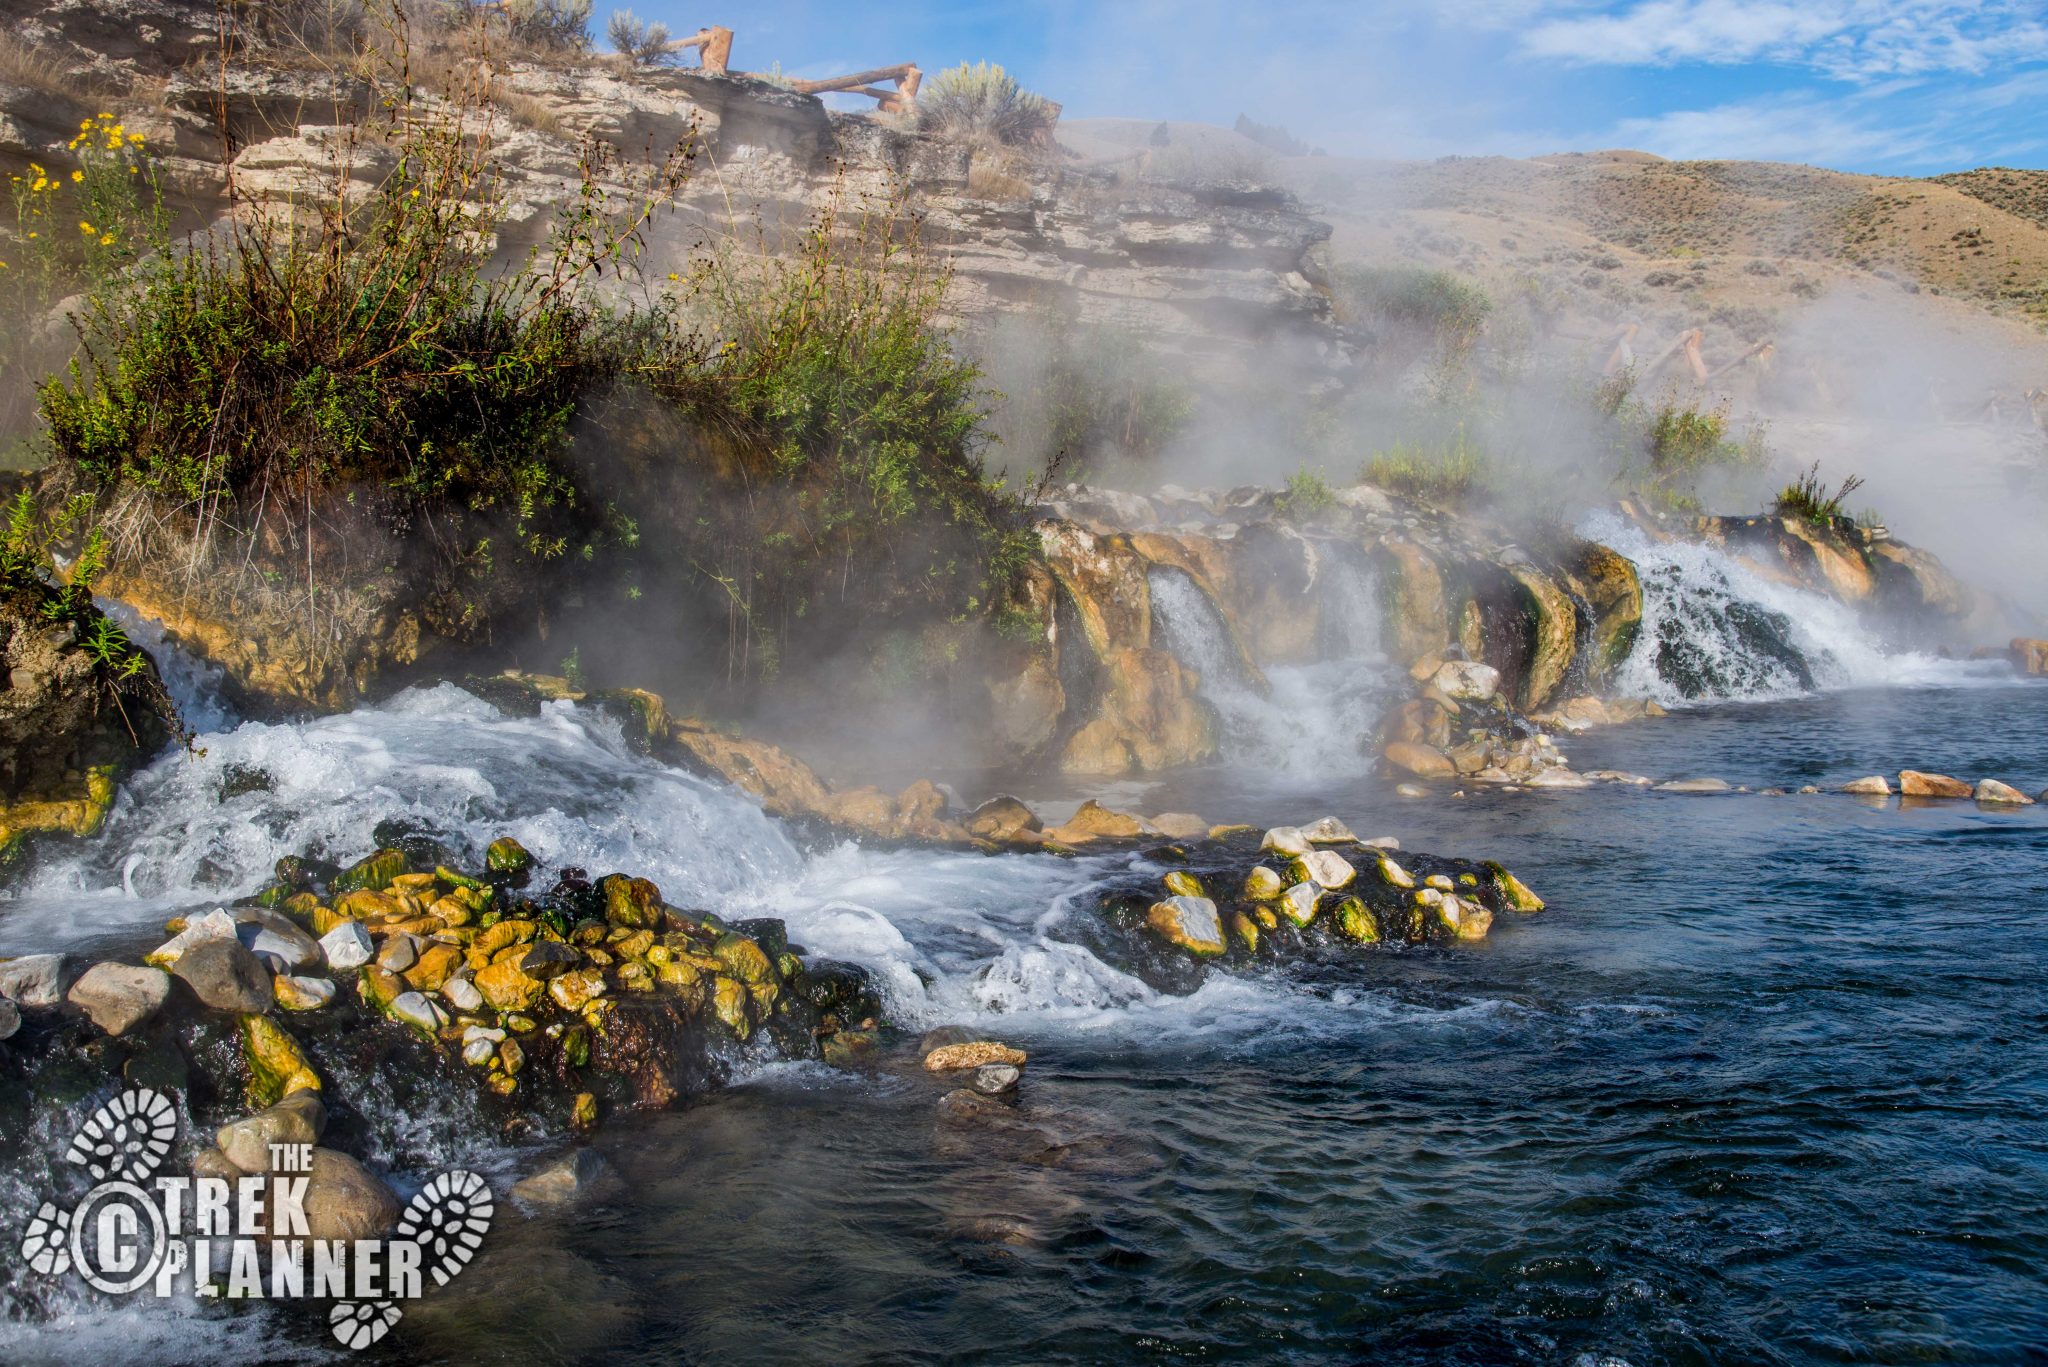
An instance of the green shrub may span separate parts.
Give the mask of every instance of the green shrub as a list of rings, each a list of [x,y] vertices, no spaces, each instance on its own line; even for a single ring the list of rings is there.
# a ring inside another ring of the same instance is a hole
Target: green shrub
[[[553,458],[580,394],[605,377],[611,358],[605,318],[574,299],[574,281],[622,255],[637,223],[622,223],[586,194],[558,227],[549,266],[487,271],[489,232],[479,232],[473,202],[496,203],[478,143],[451,117],[402,108],[400,166],[355,215],[308,226],[256,213],[230,234],[162,253],[144,268],[132,293],[95,304],[82,357],[41,389],[41,408],[57,454],[99,488],[126,486],[172,507],[217,508],[251,498],[302,500],[337,486],[382,491],[402,518],[433,505],[506,513],[526,548],[546,559],[568,548],[556,512],[573,500]],[[672,187],[680,173],[665,167],[655,194]]]
[[[1708,410],[1667,402],[1646,415],[1643,436],[1644,472],[1653,488],[1682,492],[1691,490],[1701,476],[1710,471],[1761,468],[1768,456],[1761,433],[1753,431],[1740,442],[1729,435],[1726,410]]]
[[[785,659],[792,626],[828,605],[857,607],[861,617],[916,612],[966,618],[1002,610],[1031,553],[1017,501],[989,479],[983,464],[987,396],[977,367],[957,353],[937,317],[950,276],[923,246],[898,202],[870,212],[844,213],[836,201],[818,215],[789,253],[775,258],[722,253],[693,282],[673,321],[654,331],[633,375],[701,428],[721,435],[742,470],[744,506],[700,518],[701,531],[683,548],[703,580],[726,594],[737,624],[746,623],[748,658]]]
[[[590,48],[589,23],[594,0],[511,0],[507,13],[511,35],[519,42],[544,51],[580,52]]]
[[[1295,522],[1306,521],[1335,507],[1337,501],[1334,492],[1319,472],[1303,469],[1289,475],[1285,488],[1274,498],[1274,511],[1280,518]]]
[[[610,15],[607,24],[607,37],[614,49],[637,65],[652,66],[671,60],[672,56],[668,48],[670,33],[666,23],[640,21],[631,10],[617,10]]]
[[[1034,141],[1049,133],[1057,118],[1057,109],[1051,102],[1022,88],[1000,65],[984,62],[971,65],[965,63],[939,73],[921,87],[916,100],[917,127],[956,141],[986,140],[1001,144],[1018,144]]]
[[[1020,401],[1003,413],[1003,442],[1012,470],[1036,468],[1050,478],[1087,480],[1115,472],[1120,467],[1147,469],[1156,465],[1172,442],[1185,430],[1196,408],[1193,389],[1149,351],[1142,337],[1122,329],[1056,326],[1045,336],[1021,374],[1005,375],[1005,385],[1019,391]]]
[[[1493,308],[1491,297],[1480,287],[1450,272],[1409,266],[1345,265],[1333,274],[1333,299],[1340,322],[1381,327],[1423,338],[1447,355],[1463,356],[1476,342]]]

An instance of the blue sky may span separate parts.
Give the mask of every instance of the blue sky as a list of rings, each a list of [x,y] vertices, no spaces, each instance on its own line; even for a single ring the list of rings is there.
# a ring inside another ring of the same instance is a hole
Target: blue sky
[[[1405,157],[1495,153],[1511,155],[1629,146],[1669,156],[1793,160],[1854,171],[1921,174],[1985,164],[2048,167],[2048,0],[1452,0],[1402,4],[1379,0],[1026,0],[852,5],[798,0],[638,0],[636,13],[687,33],[710,21],[735,29],[734,66],[813,77],[912,60],[929,73],[964,60],[992,59],[1065,108],[1068,117],[1113,116],[1229,123],[1240,113],[1288,128],[1337,154]],[[610,4],[598,0],[599,31]]]

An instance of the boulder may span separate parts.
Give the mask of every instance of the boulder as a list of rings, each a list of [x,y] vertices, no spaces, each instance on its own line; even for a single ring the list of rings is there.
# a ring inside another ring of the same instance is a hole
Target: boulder
[[[0,960],[0,994],[24,1009],[37,1010],[53,1009],[64,1002],[65,957],[58,954],[38,954]]]
[[[1500,690],[1501,674],[1498,669],[1479,661],[1456,660],[1443,663],[1431,677],[1431,685],[1449,698],[1459,701],[1484,701],[1491,698]]]
[[[240,943],[275,972],[291,972],[320,965],[323,955],[318,941],[288,917],[261,907],[237,907],[229,914],[234,918],[236,936]]]
[[[2009,805],[2033,805],[2034,800],[2013,787],[1994,779],[1984,779],[1979,782],[1974,791],[1975,800],[1981,803]]]
[[[378,1238],[397,1222],[402,1206],[392,1190],[358,1161],[334,1150],[316,1147],[313,1152],[303,1202],[307,1236],[314,1240],[350,1240]]]
[[[1163,837],[1174,840],[1198,840],[1207,836],[1210,829],[1210,824],[1197,814],[1168,812],[1152,817],[1150,823]]]
[[[119,1036],[149,1022],[169,1000],[170,979],[160,968],[103,962],[86,971],[71,988],[67,999],[107,1034]]]
[[[1382,753],[1387,761],[1399,769],[1416,776],[1425,778],[1453,776],[1456,772],[1456,767],[1443,751],[1432,746],[1412,742],[1394,741],[1385,746]],[[1412,795],[1420,795],[1420,789]]]
[[[1049,838],[1062,844],[1080,844],[1099,839],[1131,839],[1160,833],[1142,818],[1104,808],[1093,799],[1088,799],[1068,821],[1046,833]]]
[[[1891,796],[1892,788],[1888,779],[1880,775],[1873,775],[1852,780],[1842,786],[1840,791],[1847,794],[1870,796]]]
[[[1298,857],[1309,854],[1311,847],[1308,837],[1297,827],[1274,827],[1265,832],[1259,848],[1262,853],[1270,852],[1289,857]]]
[[[273,1105],[223,1125],[216,1136],[219,1151],[239,1171],[256,1176],[271,1171],[270,1145],[316,1145],[324,1132],[328,1115],[318,1091],[297,1089]]]
[[[238,941],[231,939],[212,939],[190,946],[177,960],[172,972],[187,985],[202,1004],[212,1009],[242,1014],[264,1011],[274,1000],[270,972],[259,959]]]
[[[966,820],[965,826],[970,834],[984,839],[1005,840],[1024,832],[1038,832],[1044,829],[1042,821],[1020,799],[1005,795],[992,798],[976,807]]]
[[[1899,793],[1907,797],[1942,799],[1968,799],[1974,795],[1974,789],[1967,782],[1945,775],[1908,769],[1900,771],[1899,780]]]
[[[2048,675],[2048,639],[2015,637],[2010,643],[2010,653],[2016,668],[2029,675]]]

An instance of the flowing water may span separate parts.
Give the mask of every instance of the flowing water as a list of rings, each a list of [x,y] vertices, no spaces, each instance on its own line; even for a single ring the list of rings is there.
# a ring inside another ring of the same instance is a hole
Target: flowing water
[[[468,848],[510,831],[546,862],[647,871],[676,903],[783,918],[808,952],[867,963],[904,1027],[975,1021],[1032,1052],[1021,1104],[997,1124],[942,1120],[931,1082],[900,1060],[865,1073],[762,1063],[732,1089],[676,1110],[610,1122],[593,1141],[620,1179],[567,1211],[503,1210],[477,1265],[409,1313],[369,1360],[461,1363],[1323,1361],[1582,1364],[2039,1361],[2048,1347],[2048,959],[2048,817],[1961,804],[1910,806],[1830,795],[1690,797],[1623,787],[1400,800],[1355,754],[1370,691],[1332,691],[1378,670],[1369,634],[1261,694],[1232,676],[1216,625],[1167,581],[1156,601],[1239,746],[1216,764],[1118,793],[1141,807],[1272,824],[1332,814],[1412,848],[1503,860],[1551,902],[1476,945],[1367,954],[1344,969],[1213,977],[1193,996],[1165,997],[1092,955],[1073,932],[1097,881],[1140,857],[1042,858],[803,848],[743,799],[634,755],[606,720],[564,703],[511,719],[448,685],[303,725],[220,724],[197,759],[171,755],[132,782],[98,844],[45,867],[0,910],[0,952],[102,940],[257,885],[282,851],[356,853],[378,822],[401,821]],[[1568,740],[1575,765],[1797,788],[1910,765],[2037,785],[2048,777],[2048,687],[1895,654],[1726,563],[1672,555],[1647,610],[1683,647],[1720,650],[1729,602],[1779,614],[1816,691],[1795,690],[1766,668],[1670,717]],[[28,1298],[7,1282],[0,1360],[256,1362],[323,1355],[324,1325],[310,1314]],[[549,1153],[496,1142],[448,1113],[376,1139],[371,1159],[412,1179],[459,1159],[505,1183]],[[0,1188],[10,1228],[26,1215],[34,1184],[10,1170]],[[62,1124],[45,1117],[6,1147],[49,1146]],[[1729,595],[1694,615],[1703,579]]]

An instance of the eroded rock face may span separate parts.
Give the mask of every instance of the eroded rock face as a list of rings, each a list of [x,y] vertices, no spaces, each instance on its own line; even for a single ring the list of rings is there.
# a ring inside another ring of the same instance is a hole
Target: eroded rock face
[[[169,729],[153,702],[164,695],[154,663],[144,654],[142,672],[117,684],[91,650],[86,636],[102,621],[96,607],[52,621],[46,610],[57,600],[58,590],[48,585],[20,583],[0,596],[0,744],[0,860],[13,852],[24,835],[48,832],[83,836],[95,833],[111,804],[118,777],[156,754],[170,739]]]

